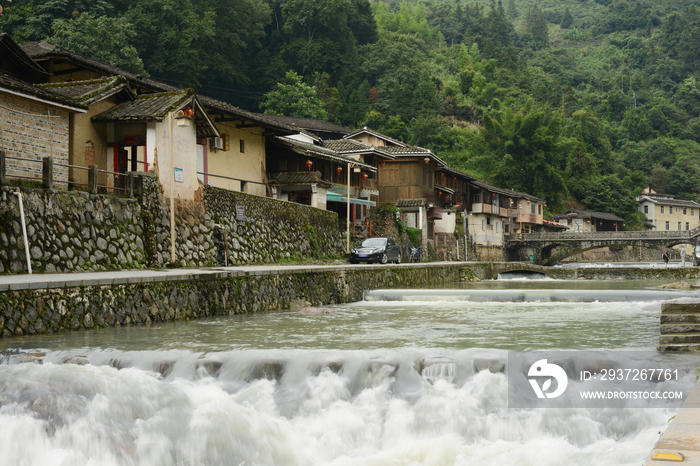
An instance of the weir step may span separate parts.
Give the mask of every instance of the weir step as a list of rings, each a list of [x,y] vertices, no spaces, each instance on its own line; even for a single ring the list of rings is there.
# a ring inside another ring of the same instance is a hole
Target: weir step
[[[687,323],[691,324],[696,323],[700,324],[700,314],[662,314],[660,319],[661,324]]]
[[[661,335],[674,334],[678,334],[682,333],[686,334],[695,332],[696,333],[700,332],[700,324],[692,323],[675,323],[671,324],[662,324],[660,327],[660,331]]]
[[[660,335],[659,341],[660,345],[673,344],[677,344],[700,343],[700,333],[694,332],[692,333],[678,334],[666,334]]]
[[[668,301],[661,304],[662,314],[700,314],[700,302],[684,302]]]
[[[689,343],[685,344],[661,344],[657,347],[658,351],[665,352],[696,352],[700,353],[700,343]]]

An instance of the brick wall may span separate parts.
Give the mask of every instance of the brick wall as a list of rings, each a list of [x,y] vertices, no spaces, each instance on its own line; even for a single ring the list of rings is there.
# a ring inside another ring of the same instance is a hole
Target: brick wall
[[[67,111],[49,107],[23,98],[4,94],[0,94],[0,148],[6,150],[6,156],[26,159],[28,161],[7,160],[6,164],[8,180],[14,175],[37,177],[40,183],[42,175],[42,166],[41,161],[43,157],[53,156],[55,163],[68,164],[69,142],[69,115]],[[54,166],[54,181],[59,182],[68,180],[68,167]]]

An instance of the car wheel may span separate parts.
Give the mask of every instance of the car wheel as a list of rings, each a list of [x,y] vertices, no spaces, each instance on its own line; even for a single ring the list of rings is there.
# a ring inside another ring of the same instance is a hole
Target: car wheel
[[[383,264],[387,264],[388,260],[388,257],[386,253],[385,253],[381,255],[380,259],[380,263]]]
[[[401,254],[399,253],[397,257],[396,263],[399,264],[401,264]]]

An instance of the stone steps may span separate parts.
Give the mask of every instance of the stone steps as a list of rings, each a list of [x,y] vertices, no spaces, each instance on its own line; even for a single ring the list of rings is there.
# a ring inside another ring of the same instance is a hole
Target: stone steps
[[[687,323],[690,324],[695,323],[700,324],[700,314],[661,314],[661,324],[683,324]]]
[[[693,333],[677,334],[664,334],[660,335],[659,341],[660,345],[671,344],[686,344],[693,343],[700,344],[700,332],[691,332]]]
[[[700,300],[684,300],[680,301],[671,301],[662,303],[662,312],[660,320],[660,333],[658,350],[664,352],[691,352],[696,351],[700,352]]]

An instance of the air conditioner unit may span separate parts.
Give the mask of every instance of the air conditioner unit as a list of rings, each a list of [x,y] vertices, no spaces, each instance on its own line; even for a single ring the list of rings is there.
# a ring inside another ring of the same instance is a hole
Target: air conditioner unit
[[[224,146],[224,142],[222,138],[218,137],[215,137],[211,139],[211,148],[215,150],[223,150]]]

